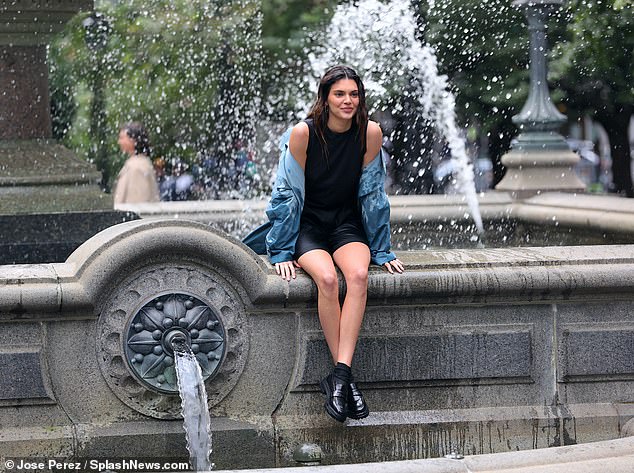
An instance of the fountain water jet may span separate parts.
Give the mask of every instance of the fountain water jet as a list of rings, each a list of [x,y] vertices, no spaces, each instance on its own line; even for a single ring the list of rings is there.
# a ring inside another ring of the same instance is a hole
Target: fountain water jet
[[[212,467],[209,457],[211,452],[211,439],[210,418],[207,406],[207,396],[200,366],[187,341],[186,337],[180,332],[172,332],[174,335],[169,342],[173,348],[179,392],[181,400],[183,423],[186,434],[187,446],[190,456],[190,463],[194,471],[209,471]]]

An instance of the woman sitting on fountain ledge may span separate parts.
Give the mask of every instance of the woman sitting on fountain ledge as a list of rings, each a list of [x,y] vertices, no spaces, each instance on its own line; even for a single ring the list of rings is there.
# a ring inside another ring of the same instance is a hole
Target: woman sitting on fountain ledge
[[[316,283],[318,290],[318,313],[326,341],[336,366],[319,385],[326,396],[325,409],[330,416],[342,423],[346,418],[360,419],[368,416],[369,410],[360,391],[352,379],[351,364],[366,305],[368,268],[371,261],[386,268],[391,273],[404,271],[403,265],[390,250],[389,202],[384,190],[385,166],[381,152],[382,133],[378,124],[368,120],[363,83],[355,71],[348,66],[333,66],[320,79],[317,98],[306,120],[299,123],[283,136],[281,146],[282,151],[272,198],[266,212],[270,221],[245,237],[244,242],[259,254],[267,253],[278,274],[287,281],[295,277],[295,268],[302,268]],[[338,278],[335,265],[341,270],[346,282],[347,291],[342,307],[339,302]]]

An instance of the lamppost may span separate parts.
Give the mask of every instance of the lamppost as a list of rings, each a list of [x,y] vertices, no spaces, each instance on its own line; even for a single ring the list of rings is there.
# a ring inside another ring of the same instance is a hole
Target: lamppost
[[[556,109],[551,100],[547,82],[547,70],[546,55],[547,51],[546,24],[552,10],[562,5],[564,0],[514,0],[513,5],[521,9],[527,18],[530,37],[530,87],[528,99],[519,114],[513,117],[513,121],[521,131],[509,153],[502,157],[502,162],[507,168],[506,174],[500,183],[496,186],[496,190],[508,191],[516,198],[524,198],[546,191],[582,192],[586,186],[576,175],[573,168],[580,158],[570,150],[565,140],[556,130],[566,121],[566,117]]]
[[[90,138],[92,142],[89,149],[89,157],[102,174],[101,188],[108,191],[109,175],[106,141],[106,125],[103,64],[103,51],[107,43],[111,27],[104,15],[98,12],[94,12],[82,21],[85,31],[85,40],[89,50],[93,53],[92,60],[92,69],[91,86],[93,94],[90,116]]]

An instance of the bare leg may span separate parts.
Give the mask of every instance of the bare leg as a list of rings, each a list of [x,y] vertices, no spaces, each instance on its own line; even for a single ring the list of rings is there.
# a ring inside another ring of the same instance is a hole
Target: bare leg
[[[339,331],[339,343],[335,361],[351,366],[354,353],[359,333],[365,310],[367,297],[368,268],[370,261],[370,253],[368,247],[362,243],[354,242],[345,245],[336,250],[333,256],[335,264],[341,269],[346,281],[347,291],[341,312]]]
[[[318,290],[318,310],[320,322],[330,351],[334,361],[337,362],[340,333],[340,326],[341,308],[339,302],[339,297],[338,278],[331,255],[326,251],[317,249],[309,251],[301,256],[298,261],[303,270],[307,272],[316,283]]]

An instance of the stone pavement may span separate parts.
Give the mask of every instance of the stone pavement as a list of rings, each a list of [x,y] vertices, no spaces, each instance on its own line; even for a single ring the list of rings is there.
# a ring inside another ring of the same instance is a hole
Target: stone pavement
[[[578,445],[535,450],[471,456],[456,460],[447,458],[390,462],[308,467],[284,468],[284,473],[366,473],[370,472],[391,473],[595,473],[634,473],[634,436],[621,439]],[[248,470],[252,473],[279,473],[281,469]],[[215,473],[231,473],[244,470],[222,470]]]

